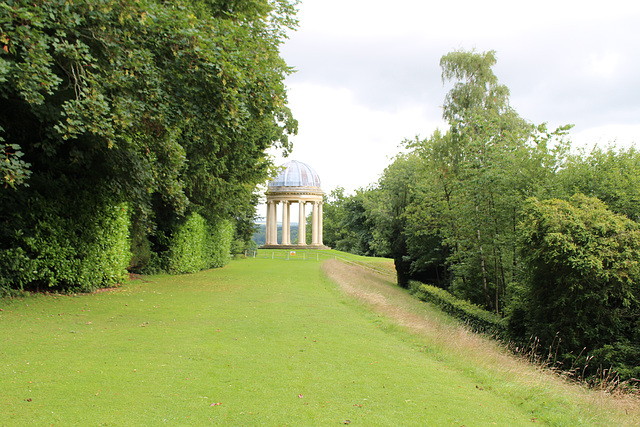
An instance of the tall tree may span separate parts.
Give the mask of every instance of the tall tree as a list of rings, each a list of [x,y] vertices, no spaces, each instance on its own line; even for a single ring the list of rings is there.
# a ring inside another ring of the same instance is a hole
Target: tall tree
[[[344,204],[347,197],[344,193],[344,187],[336,187],[329,195],[324,197],[323,214],[323,242],[328,246],[338,250],[338,243],[343,240],[348,230],[343,226],[345,214]]]
[[[522,119],[509,104],[509,89],[500,84],[492,69],[496,62],[495,51],[483,53],[456,51],[443,56],[441,60],[443,82],[453,80],[453,86],[446,96],[442,115],[449,122],[449,130],[444,134],[438,131],[426,140],[405,141],[405,145],[424,160],[425,172],[413,204],[409,209],[412,247],[418,257],[420,240],[432,246],[433,252],[423,251],[423,262],[442,262],[442,257],[447,256],[448,269],[441,272],[447,274],[451,292],[500,313],[518,273],[515,229],[519,220],[522,202],[531,195],[543,195],[566,154],[565,127],[549,133],[544,125],[535,126]]]
[[[500,298],[505,292],[507,279],[504,265],[511,262],[505,252],[505,231],[514,228],[513,203],[508,197],[518,187],[513,185],[511,172],[532,131],[532,126],[519,117],[509,105],[509,89],[500,83],[491,68],[496,64],[495,51],[482,53],[455,51],[444,56],[441,60],[443,81],[454,80],[454,85],[445,98],[443,117],[450,123],[449,136],[435,141],[439,146],[436,150],[442,157],[434,159],[443,170],[452,170],[446,196],[455,216],[450,221],[456,248],[453,255],[458,261],[453,266],[457,281],[453,283],[465,296],[474,295],[473,299],[496,311],[500,311]],[[481,282],[481,289],[475,289],[472,283]]]
[[[375,225],[373,233],[372,247],[376,254],[393,258],[397,275],[398,286],[407,287],[411,276],[411,268],[412,264],[407,252],[406,223],[406,209],[412,203],[415,193],[415,184],[420,181],[420,174],[423,170],[420,159],[414,153],[398,154],[392,163],[386,168],[370,196],[367,209],[372,220]]]
[[[371,246],[374,225],[369,217],[369,213],[367,209],[372,190],[359,189],[352,195],[345,195],[343,187],[338,187],[326,198],[323,210],[323,238],[325,244],[335,249],[360,255],[376,255]]]

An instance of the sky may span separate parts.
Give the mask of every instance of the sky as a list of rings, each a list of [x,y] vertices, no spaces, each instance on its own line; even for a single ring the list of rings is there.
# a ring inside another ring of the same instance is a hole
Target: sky
[[[281,56],[297,71],[286,79],[289,105],[299,124],[298,134],[292,138],[293,151],[287,159],[275,153],[277,165],[295,159],[311,165],[320,176],[323,189],[327,194],[340,185],[349,194],[376,182],[406,139],[427,138],[437,129],[446,130],[441,108],[448,89],[441,80],[440,57],[454,50],[496,51],[497,63],[493,69],[500,82],[510,88],[510,105],[524,118],[535,124],[546,122],[551,129],[564,124],[575,124],[570,134],[575,147],[606,146],[613,142],[619,147],[629,147],[640,140],[640,2],[612,0],[606,2],[562,0],[529,2],[484,0],[431,1],[419,0],[303,0],[298,6],[299,27],[281,47]]]

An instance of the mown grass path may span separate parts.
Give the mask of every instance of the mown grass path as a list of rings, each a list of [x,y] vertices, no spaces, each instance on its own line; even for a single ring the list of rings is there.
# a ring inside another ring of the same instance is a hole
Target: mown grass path
[[[502,394],[489,391],[468,371],[450,364],[382,316],[373,313],[347,295],[321,273],[320,263],[256,259],[236,261],[224,268],[185,276],[155,276],[127,283],[117,290],[82,296],[41,296],[1,303],[0,324],[2,343],[0,350],[0,425],[205,425],[209,424],[294,426],[323,425],[510,426],[544,424],[544,412],[537,413]]]

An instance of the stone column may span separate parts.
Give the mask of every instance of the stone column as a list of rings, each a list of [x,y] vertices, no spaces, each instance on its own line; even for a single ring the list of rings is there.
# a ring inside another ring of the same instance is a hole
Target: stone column
[[[269,245],[271,241],[271,228],[270,224],[271,206],[272,201],[267,201],[266,208],[266,223],[265,228],[266,234],[265,245]]]
[[[282,245],[291,245],[290,238],[290,215],[289,217],[290,209],[290,201],[283,201],[283,209],[282,232]]]
[[[317,201],[313,201],[312,222],[312,240],[311,244],[314,245],[318,245],[318,205],[319,205]]]
[[[320,201],[318,205],[319,207],[318,224],[319,222],[318,228],[319,230],[318,235],[319,233],[318,243],[319,245],[323,245],[323,201]]]
[[[306,227],[305,206],[305,202],[301,200],[299,202],[299,214],[298,237],[298,245],[306,245]]]
[[[271,232],[270,233],[271,242],[269,243],[272,245],[276,245],[278,244],[277,239],[277,202],[272,200],[271,204],[270,227]]]

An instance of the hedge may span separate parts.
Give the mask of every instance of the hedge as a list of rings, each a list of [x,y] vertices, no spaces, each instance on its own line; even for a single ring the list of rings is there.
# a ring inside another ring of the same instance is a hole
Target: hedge
[[[445,312],[449,314],[468,325],[471,329],[477,332],[482,332],[501,337],[506,337],[506,326],[504,320],[498,316],[479,307],[467,301],[456,298],[448,292],[440,288],[414,281],[410,281],[410,289],[412,294],[423,301],[429,302],[439,307]]]
[[[26,290],[49,290],[73,292],[89,292],[102,287],[112,286],[122,281],[128,276],[127,269],[131,257],[129,238],[130,219],[126,204],[96,206],[80,197],[72,207],[61,201],[50,201],[43,198],[33,200],[32,209],[24,220],[22,229],[12,243],[12,247],[0,250],[0,288]]]
[[[229,262],[231,246],[234,234],[233,224],[227,220],[222,220],[210,225],[199,213],[193,213],[177,226],[170,240],[167,256],[167,269],[171,274],[192,273],[209,268],[215,268],[224,266]]]

